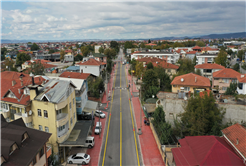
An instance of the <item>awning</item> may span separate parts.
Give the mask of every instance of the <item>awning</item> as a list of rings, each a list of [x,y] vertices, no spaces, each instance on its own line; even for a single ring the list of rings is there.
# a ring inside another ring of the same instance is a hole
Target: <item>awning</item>
[[[93,102],[95,101],[88,100],[83,110],[82,111],[90,113],[92,113],[92,111],[95,112],[97,108],[98,104],[98,102]]]
[[[62,147],[66,146],[70,147],[75,146],[84,146],[85,144],[86,139],[89,133],[93,121],[91,120],[80,120],[82,121],[78,121],[75,125],[67,140],[60,144],[58,145]]]

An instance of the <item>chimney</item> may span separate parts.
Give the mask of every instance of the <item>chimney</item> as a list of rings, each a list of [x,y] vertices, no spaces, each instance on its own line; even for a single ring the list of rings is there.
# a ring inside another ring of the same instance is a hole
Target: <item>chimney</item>
[[[238,137],[237,140],[236,145],[240,144],[239,143]]]
[[[195,77],[195,82],[197,82],[197,77]]]
[[[12,85],[13,87],[16,83],[16,81],[14,80],[12,80]]]
[[[243,76],[245,75],[241,75],[241,78],[245,77]]]
[[[18,93],[21,94],[20,88],[19,90],[18,88]]]
[[[34,78],[33,76],[32,79],[32,85],[35,85]]]

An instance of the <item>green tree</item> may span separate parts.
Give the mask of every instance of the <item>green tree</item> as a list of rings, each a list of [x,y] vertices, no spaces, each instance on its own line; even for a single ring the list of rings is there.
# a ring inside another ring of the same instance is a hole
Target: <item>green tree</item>
[[[242,62],[241,69],[242,67],[245,71],[246,69],[246,62],[244,62],[243,64]],[[245,59],[245,61],[246,61],[246,60]]]
[[[114,59],[115,58],[117,53],[116,53],[115,49],[108,49],[110,48],[104,50],[104,55],[108,56],[107,57],[107,59]]]
[[[136,67],[137,61],[133,58],[130,63],[131,65],[131,70],[132,70],[136,71]]]
[[[194,72],[194,64],[193,60],[192,60],[189,58],[182,58],[184,59],[179,59],[178,64],[179,62],[180,66],[178,70],[178,75],[188,74],[189,73]]]
[[[143,41],[140,45],[140,48],[145,48],[145,43]]]
[[[44,75],[44,71],[45,69],[44,65],[40,62],[35,63],[37,62],[35,62],[33,63],[32,64],[29,70],[29,74],[32,73],[35,75]]]
[[[197,58],[198,57],[194,56],[193,61],[193,66],[197,65],[196,64]]]
[[[132,41],[127,41],[124,43],[124,47],[125,51],[123,52],[126,52],[126,49],[133,48],[135,48],[135,46],[134,46]]]
[[[31,46],[31,51],[34,51],[39,49],[39,47],[36,43],[32,43],[34,44]]]
[[[104,53],[104,48],[102,47],[99,48],[99,53]]]
[[[60,60],[63,61],[64,60],[65,52],[66,51],[62,50],[60,52]]]
[[[110,48],[116,49],[115,50],[117,54],[119,51],[119,46],[118,42],[114,41],[111,41],[110,44]]]
[[[4,55],[6,55],[7,51],[7,48],[3,47],[2,49],[1,47],[1,56]]]
[[[100,92],[103,92],[104,90],[104,83],[102,78],[98,77],[94,80],[94,79],[90,77],[88,80],[88,89],[90,93],[89,93],[91,97],[94,97],[99,98],[100,96]]]
[[[219,54],[218,55],[215,59],[215,63],[219,64],[225,67],[227,67],[227,54],[224,50],[220,50]]]
[[[20,66],[25,62],[31,59],[30,55],[28,55],[25,53],[19,53],[17,54],[16,65],[19,66]]]
[[[211,92],[208,96],[206,92],[205,94],[202,98],[198,95],[190,97],[187,103],[184,107],[184,112],[180,114],[181,121],[182,125],[180,126],[184,126],[184,130],[182,131],[184,136],[190,136],[209,135],[215,135],[219,133],[221,135],[220,129],[221,131],[222,127],[222,120],[224,116],[225,112],[223,109],[219,109],[216,105],[215,100]]]
[[[79,45],[77,43],[76,46],[77,50],[79,47]]]
[[[226,90],[225,95],[235,95],[236,94],[237,84],[238,83],[235,83],[231,82],[230,85]]]
[[[170,76],[166,73],[165,69],[159,66],[158,67],[154,67],[154,70],[156,74],[157,75],[160,82],[160,90],[162,91],[171,92],[171,81]]]
[[[89,53],[89,48],[86,46],[82,46],[81,49],[81,51],[84,57],[86,57]]]
[[[74,57],[74,61],[82,61],[83,60],[83,56],[79,54],[78,54]]]
[[[234,52],[230,49],[228,49],[227,54],[232,55],[233,53]]]
[[[153,116],[154,120],[152,121],[155,128],[158,136],[160,140],[161,144],[168,144],[173,143],[173,139],[171,138],[172,136],[172,131],[171,124],[167,123],[165,119],[165,111],[164,113],[163,108],[162,106],[158,106],[155,110]]]
[[[144,70],[143,63],[138,61],[136,63],[136,73],[134,74],[138,77],[136,78],[140,78],[144,72]],[[137,79],[137,80],[138,80],[139,79]]]
[[[148,43],[151,43],[151,40],[149,38]]]
[[[107,59],[107,65],[106,69],[108,73],[111,73],[112,69],[112,65],[113,61],[111,59]]]
[[[158,77],[154,70],[152,69],[148,69],[150,70],[146,70],[143,76],[143,83],[144,89],[149,89],[146,87],[154,86],[158,87]]]
[[[201,70],[199,69],[197,69],[197,71],[196,69],[194,73],[198,75],[202,76]]]
[[[154,67],[152,63],[153,62],[149,62],[147,65],[147,70],[152,69],[154,69]]]
[[[245,52],[246,50],[239,50],[237,56],[240,60],[243,60],[244,58]]]
[[[240,67],[238,63],[237,63],[233,66],[233,70],[238,71],[239,73]]]
[[[204,47],[205,45],[205,43],[204,42],[199,40],[200,41],[196,41],[196,45],[200,47]]]
[[[4,69],[11,71],[17,71],[18,73],[18,71],[14,66],[15,62],[11,59],[7,58],[5,60],[5,64],[1,67]]]
[[[50,49],[48,53],[51,54],[55,52],[55,50],[51,49]]]

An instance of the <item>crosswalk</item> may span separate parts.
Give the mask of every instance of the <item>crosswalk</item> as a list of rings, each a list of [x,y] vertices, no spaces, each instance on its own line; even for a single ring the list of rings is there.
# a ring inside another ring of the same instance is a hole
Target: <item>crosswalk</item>
[[[116,87],[113,89],[118,89],[127,90],[129,88],[125,87]]]

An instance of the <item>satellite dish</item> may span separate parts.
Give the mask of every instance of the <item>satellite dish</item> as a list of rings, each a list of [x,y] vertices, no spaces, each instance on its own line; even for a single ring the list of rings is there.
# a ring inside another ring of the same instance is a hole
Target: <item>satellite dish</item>
[[[32,115],[32,111],[30,109],[29,114],[30,115]]]
[[[187,100],[187,97],[185,95],[184,100]]]

